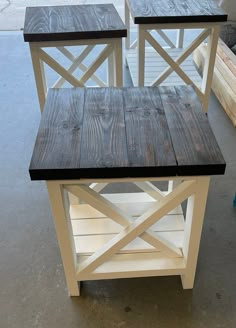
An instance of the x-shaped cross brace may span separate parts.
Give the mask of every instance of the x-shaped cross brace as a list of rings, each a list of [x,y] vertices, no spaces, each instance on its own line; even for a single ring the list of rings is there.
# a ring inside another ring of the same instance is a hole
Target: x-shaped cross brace
[[[158,53],[169,65],[158,78],[154,81],[152,85],[155,86],[161,84],[174,70],[187,85],[192,85],[200,100],[202,101],[204,95],[198,85],[196,85],[194,81],[190,79],[190,78],[183,70],[180,66],[182,62],[191,55],[196,48],[208,37],[210,33],[210,29],[206,29],[186,48],[178,58],[174,61],[164,48],[163,49],[160,45],[153,37],[148,31],[145,31],[145,38],[149,43]]]
[[[197,94],[202,105],[203,111],[207,112],[212,79],[215,60],[216,50],[219,33],[219,25],[207,23],[202,23],[202,25],[192,24],[180,24],[179,28],[190,28],[200,28],[203,30],[198,37],[194,39],[190,45],[180,54],[176,61],[169,54],[155,39],[149,32],[155,29],[158,33],[172,49],[174,45],[160,29],[172,29],[171,24],[163,25],[158,26],[154,24],[144,24],[138,26],[138,35],[137,42],[135,41],[129,48],[134,48],[137,43],[138,73],[138,86],[144,86],[145,48],[145,42],[146,40],[169,66],[150,84],[154,86],[161,84],[174,70],[185,83],[192,86]],[[193,52],[208,36],[207,51],[207,55],[206,55],[204,68],[202,76],[202,81],[200,86],[189,77],[180,66],[186,58],[190,56]]]
[[[60,87],[65,81],[69,82],[72,86],[77,87],[84,87],[89,78],[91,78],[99,66],[105,61],[112,51],[112,47],[108,44],[102,51],[95,59],[92,63],[88,68],[85,65],[81,66],[82,61],[92,50],[95,46],[90,46],[86,47],[81,54],[77,57],[72,57],[72,54],[67,50],[66,52],[65,48],[59,48],[60,51],[67,54],[67,58],[71,57],[69,58],[74,61],[70,67],[66,69],[42,49],[39,49],[39,58],[54,70],[62,77],[55,83],[53,87]],[[75,78],[72,73],[76,70],[79,66],[82,67],[84,72],[80,78],[80,79]],[[102,80],[102,86],[105,84]],[[100,84],[100,78],[99,81]]]
[[[89,79],[93,80],[98,87],[113,86],[122,86],[122,42],[121,38],[115,38],[113,39],[109,39],[87,40],[83,42],[83,40],[74,41],[34,42],[30,43],[31,56],[32,60],[38,95],[41,112],[43,110],[45,103],[48,88],[47,85],[47,81],[44,68],[44,64],[46,64],[56,72],[61,77],[50,87],[57,88],[61,88],[66,81],[74,87],[84,87],[86,83]],[[65,57],[71,61],[70,67],[65,67],[44,50],[48,47],[57,48]],[[95,74],[98,68],[104,63],[106,59],[108,60],[107,81],[105,82]],[[84,59],[89,55],[91,56],[92,49],[99,45],[104,45],[104,47],[88,66],[83,63]],[[85,47],[78,56],[74,56],[67,48],[72,46],[81,46]],[[79,79],[74,74],[78,68],[83,72]]]
[[[157,202],[138,218],[135,221],[115,205],[110,202],[87,186],[83,185],[65,185],[64,188],[71,193],[89,203],[93,207],[124,227],[124,229],[108,242],[106,243],[92,255],[80,266],[79,271],[80,274],[86,274],[91,272],[107,260],[118,251],[138,236],[156,248],[162,251],[169,257],[182,257],[182,251],[170,242],[159,236],[149,229],[155,222],[159,220],[192,194],[194,190],[195,181],[185,181],[166,196],[160,197],[158,202]]]

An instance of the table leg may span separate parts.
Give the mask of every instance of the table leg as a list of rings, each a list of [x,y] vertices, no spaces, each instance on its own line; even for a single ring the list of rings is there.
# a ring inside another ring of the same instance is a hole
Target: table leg
[[[192,289],[194,282],[196,267],[198,254],[200,241],[202,228],[205,210],[209,185],[210,177],[200,177],[196,179],[196,186],[195,193],[188,198],[186,217],[185,224],[185,233],[183,247],[183,254],[186,262],[186,266],[185,273],[181,276],[183,288],[186,289]]]
[[[181,182],[181,180],[169,180],[168,185],[168,193],[172,192]]]
[[[138,63],[138,86],[140,87],[144,86],[144,79],[145,61],[145,28],[141,25],[139,25],[138,28],[138,50],[137,48],[138,54],[137,53]]]
[[[114,87],[114,53],[112,52],[110,56],[109,54],[108,61],[108,66],[107,73],[108,77],[107,75],[108,86],[112,87],[113,85]]]
[[[121,38],[114,41],[114,47],[115,65],[115,86],[118,87],[122,87],[123,85],[123,75],[122,58],[123,54],[122,53],[122,40]]]
[[[203,72],[202,87],[202,91],[204,95],[202,105],[203,111],[206,113],[208,109],[209,99],[210,94],[211,90],[212,79],[213,77],[214,67],[216,54],[219,35],[219,29],[220,27],[218,25],[211,28],[211,33],[209,36],[207,47],[207,55],[205,59],[205,63]]]
[[[32,62],[34,73],[36,84],[38,96],[40,107],[41,113],[43,110],[46,98],[47,90],[45,75],[44,66],[43,61],[39,58],[38,49],[39,51],[38,47],[33,47],[35,46],[30,45],[30,49]]]
[[[130,13],[128,5],[126,0],[125,1],[125,23],[127,30],[127,37],[125,39],[125,47],[127,51],[130,47]]]
[[[176,47],[177,48],[183,48],[184,38],[184,29],[179,29],[177,32]]]
[[[80,296],[79,288],[76,276],[77,265],[77,261],[75,248],[72,230],[70,218],[69,213],[69,203],[67,194],[62,188],[58,182],[52,181],[48,181],[47,184],[50,203],[55,227],[61,254],[67,285],[69,292],[70,296]]]

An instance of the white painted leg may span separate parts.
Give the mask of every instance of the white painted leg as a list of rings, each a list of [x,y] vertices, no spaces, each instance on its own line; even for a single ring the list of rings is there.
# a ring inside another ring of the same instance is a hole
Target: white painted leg
[[[38,51],[39,53],[39,48],[37,47],[35,47],[30,44],[30,49],[32,62],[34,73],[36,84],[36,85],[38,96],[40,107],[41,112],[43,111],[46,98],[47,90],[46,81],[45,76],[44,65],[42,61],[39,57]]]
[[[123,85],[123,75],[122,58],[122,39],[120,38],[114,42],[114,46],[115,64],[115,86],[118,87],[122,87]]]
[[[48,181],[47,184],[50,203],[55,227],[63,264],[67,285],[69,292],[69,296],[79,296],[80,294],[78,285],[76,277],[77,263],[76,254],[73,236],[70,218],[69,215],[69,204],[66,191],[62,187],[58,182],[54,181]]]
[[[127,37],[125,39],[125,47],[127,51],[130,47],[130,14],[129,9],[127,3],[127,2],[128,1],[124,0],[125,4],[125,23],[127,30]]]
[[[203,72],[202,87],[202,91],[204,95],[203,101],[202,104],[202,109],[206,114],[208,110],[209,98],[211,90],[212,79],[214,70],[215,59],[216,55],[217,46],[219,35],[219,26],[216,26],[211,29],[211,33],[208,40],[207,49],[207,55],[205,59],[205,63]]]
[[[200,177],[196,179],[196,190],[194,194],[188,198],[184,235],[183,254],[186,262],[186,266],[185,273],[181,276],[182,284],[184,289],[192,289],[193,287],[195,275],[197,261],[201,234],[204,216],[210,178],[208,177]]]
[[[112,52],[108,57],[108,63],[107,76],[108,86],[110,86],[110,87],[114,86],[114,53]]]
[[[137,55],[138,61],[137,65],[138,71],[138,86],[140,87],[144,86],[144,79],[145,61],[145,27],[141,25],[139,25],[138,28],[138,51]]]
[[[168,183],[168,193],[172,192],[181,182],[181,180],[169,180]]]
[[[184,29],[179,29],[177,32],[176,47],[177,48],[183,48],[184,36]]]

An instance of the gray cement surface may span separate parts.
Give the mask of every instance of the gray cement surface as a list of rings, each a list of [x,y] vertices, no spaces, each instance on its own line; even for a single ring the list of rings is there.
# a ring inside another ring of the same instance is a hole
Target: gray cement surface
[[[194,289],[183,291],[179,277],[160,277],[83,282],[81,298],[68,298],[63,270],[50,210],[45,184],[41,182],[30,182],[28,168],[40,118],[40,114],[28,46],[23,41],[21,33],[0,32],[0,148],[1,152],[0,165],[0,328],[104,328],[108,327],[127,328],[159,327],[168,328],[195,328],[206,327],[235,328],[236,322],[236,210],[232,205],[233,196],[236,190],[236,131],[215,98],[211,97],[209,119],[227,163],[226,176],[212,177],[206,212]],[[126,70],[125,85],[131,84]]]

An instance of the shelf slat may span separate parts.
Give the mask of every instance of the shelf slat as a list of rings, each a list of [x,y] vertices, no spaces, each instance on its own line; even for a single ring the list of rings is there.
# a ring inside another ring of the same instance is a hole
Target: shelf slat
[[[107,279],[124,278],[133,277],[175,275],[179,275],[184,273],[185,269],[185,260],[182,258],[165,258],[162,253],[155,252],[157,253],[146,253],[126,254],[122,254],[114,255],[111,260],[107,261],[94,270],[94,272],[83,275],[78,272],[77,277],[78,280],[84,280]],[[78,259],[78,267],[86,260],[88,259],[88,256],[80,256]]]
[[[73,235],[86,235],[107,234],[115,234],[120,232],[124,228],[112,220],[108,218],[101,218],[97,217],[95,218],[80,219],[78,220],[74,219],[72,222]],[[166,231],[179,231],[184,230],[184,219],[182,215],[179,214],[175,215],[168,215],[164,217],[160,220],[155,223],[151,228],[153,231],[157,231],[161,232]],[[79,206],[77,206],[78,210],[79,212]]]
[[[76,253],[84,255],[90,255],[100,248],[106,243],[112,239],[116,234],[99,234],[95,235],[90,235],[76,236],[74,237],[75,243]],[[148,252],[154,252],[159,251],[152,246],[138,237],[131,242],[119,251],[118,253],[130,253],[132,252],[137,253]],[[167,241],[172,242],[173,245],[179,248],[181,248],[183,244],[183,235],[184,237],[183,231],[171,231],[167,232],[161,232],[155,233],[156,235],[166,239]]]

